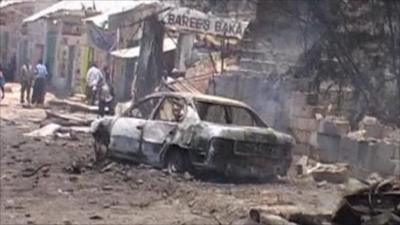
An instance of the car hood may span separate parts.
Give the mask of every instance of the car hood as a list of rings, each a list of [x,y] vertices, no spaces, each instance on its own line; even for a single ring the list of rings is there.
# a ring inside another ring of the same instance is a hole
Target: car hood
[[[275,130],[271,128],[263,127],[238,126],[236,125],[224,125],[207,122],[202,122],[197,126],[201,127],[201,136],[209,136],[209,138],[221,138],[234,140],[238,141],[261,142],[265,142],[277,144],[287,144],[294,145],[295,141],[293,137],[289,135]]]

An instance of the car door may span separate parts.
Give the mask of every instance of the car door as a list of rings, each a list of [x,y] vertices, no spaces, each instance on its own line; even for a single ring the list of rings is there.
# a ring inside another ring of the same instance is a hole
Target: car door
[[[173,97],[168,96],[163,99],[161,103],[154,113],[153,118],[147,121],[143,127],[142,142],[142,152],[145,157],[150,164],[156,165],[160,165],[160,152],[164,144],[168,142],[168,139],[171,139],[174,135],[179,123],[183,120],[186,114],[187,108],[185,100],[183,98]]]
[[[126,114],[116,120],[113,125],[111,131],[110,150],[120,156],[124,158],[141,157],[141,142],[142,130],[148,118],[152,115],[154,110],[159,103],[160,99],[159,97],[152,97],[139,102],[129,109]]]

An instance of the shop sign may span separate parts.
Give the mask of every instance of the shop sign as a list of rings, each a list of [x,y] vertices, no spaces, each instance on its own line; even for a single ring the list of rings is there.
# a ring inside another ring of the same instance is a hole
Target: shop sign
[[[224,18],[220,18],[212,15],[208,15],[202,12],[195,10],[187,8],[176,8],[166,12],[161,15],[163,21],[166,26],[175,29],[183,31],[191,31],[193,32],[210,34],[219,36],[232,37],[242,39],[244,32],[247,27],[249,22],[242,21]]]

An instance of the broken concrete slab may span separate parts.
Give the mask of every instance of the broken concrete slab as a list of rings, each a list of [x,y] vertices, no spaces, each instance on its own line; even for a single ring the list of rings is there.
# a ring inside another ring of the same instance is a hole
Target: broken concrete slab
[[[370,137],[378,139],[384,138],[383,137],[384,126],[377,120],[377,118],[369,116],[365,116],[361,122],[360,120],[359,127],[359,128],[365,130],[366,132],[366,137]]]
[[[316,163],[318,164],[308,170],[307,173],[313,176],[314,180],[318,182],[325,181],[338,184],[339,183],[344,183],[348,180],[349,174],[349,172],[348,165],[343,163],[329,164]]]
[[[35,137],[43,137],[50,136],[54,135],[56,131],[60,129],[61,127],[59,124],[51,123],[39,129],[33,131],[29,133],[25,133],[24,135],[26,136]]]
[[[90,125],[93,120],[91,119],[82,119],[82,118],[71,115],[58,113],[55,112],[50,110],[45,110],[47,118],[55,118],[68,121],[72,121],[77,124],[80,125]]]
[[[350,125],[348,121],[344,119],[336,117],[330,116],[329,116],[320,120],[318,128],[318,132],[324,134],[334,136],[341,136],[346,135],[349,131],[350,133]]]
[[[67,100],[53,99],[48,102],[50,105],[61,106],[65,106],[69,107],[71,111],[77,111],[93,113],[97,113],[98,109],[98,107],[97,106],[93,106],[87,105],[83,103]]]
[[[320,133],[317,133],[315,137],[315,143],[312,143],[314,147],[318,150],[319,156],[319,161],[326,163],[334,163],[338,161],[339,157],[339,149],[341,137],[339,136],[333,136]]]
[[[339,161],[348,163],[354,165],[356,165],[358,162],[359,161],[358,156],[358,141],[348,137],[342,137],[340,141],[339,154]]]
[[[371,166],[371,171],[375,171],[378,172],[383,175],[392,175],[394,172],[396,166],[394,162],[390,161],[393,159],[398,148],[399,147],[390,143],[382,142],[380,142],[376,144],[378,145],[370,145],[370,147],[376,147],[375,154],[376,155],[372,156],[374,159]]]
[[[296,165],[296,173],[298,176],[302,176],[306,174],[307,174],[308,167],[307,169],[308,161],[308,157],[306,156],[302,156],[296,164],[295,167]]]

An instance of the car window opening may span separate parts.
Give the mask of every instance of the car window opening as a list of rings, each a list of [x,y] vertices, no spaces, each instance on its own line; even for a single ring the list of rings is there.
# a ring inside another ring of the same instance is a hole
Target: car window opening
[[[200,119],[204,121],[227,125],[250,126],[254,126],[267,127],[260,119],[255,117],[249,110],[243,107],[230,105],[217,104],[212,102],[200,101],[196,100],[195,104],[199,113]]]
[[[172,97],[167,97],[162,103],[159,108],[156,114],[154,119],[157,120],[167,121],[174,122],[180,122],[183,120],[185,113],[185,105],[183,100],[181,99],[176,98]]]

